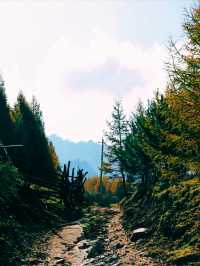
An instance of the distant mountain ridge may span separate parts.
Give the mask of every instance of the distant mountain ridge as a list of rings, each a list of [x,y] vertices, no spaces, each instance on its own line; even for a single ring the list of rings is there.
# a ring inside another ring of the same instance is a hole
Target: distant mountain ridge
[[[56,152],[59,158],[59,160],[61,164],[62,165],[70,160],[71,162],[72,167],[83,169],[88,172],[88,176],[98,175],[98,169],[100,161],[101,151],[101,145],[92,141],[81,141],[77,143],[74,142],[66,139],[62,139],[62,138],[55,134],[49,136],[50,141],[54,144]]]

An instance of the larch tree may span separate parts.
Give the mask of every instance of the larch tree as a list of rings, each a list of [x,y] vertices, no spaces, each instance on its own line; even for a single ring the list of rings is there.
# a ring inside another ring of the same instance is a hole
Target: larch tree
[[[185,136],[185,145],[182,145],[182,148],[187,147],[189,148],[187,153],[186,164],[188,171],[200,172],[200,139],[199,135],[200,131],[200,59],[200,8],[198,4],[198,7],[193,9],[189,12],[187,12],[185,22],[183,26],[186,36],[186,40],[180,48],[173,42],[171,42],[170,50],[171,60],[168,65],[168,71],[170,79],[169,88],[166,95],[169,103],[176,113],[179,120],[184,126],[181,131]]]
[[[51,158],[53,165],[55,169],[59,170],[60,166],[60,163],[58,157],[56,153],[55,148],[52,142],[50,141],[49,140],[48,144]]]

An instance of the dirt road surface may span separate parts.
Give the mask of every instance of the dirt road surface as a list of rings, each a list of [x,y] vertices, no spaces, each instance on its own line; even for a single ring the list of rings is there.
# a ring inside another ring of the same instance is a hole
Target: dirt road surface
[[[121,219],[121,214],[119,208],[97,208],[95,212],[101,212],[106,217],[105,222],[101,224],[102,235],[98,237],[98,241],[101,240],[101,245],[103,246],[102,251],[90,257],[91,252],[94,248],[96,242],[85,238],[83,232],[81,223],[79,222],[65,226],[53,233],[45,244],[45,255],[42,259],[28,258],[24,265],[49,266],[63,265],[64,266],[121,266],[125,265],[146,266],[158,266],[165,265],[160,261],[154,261],[148,256],[148,252],[143,250],[138,250],[137,245],[129,240],[122,226]]]

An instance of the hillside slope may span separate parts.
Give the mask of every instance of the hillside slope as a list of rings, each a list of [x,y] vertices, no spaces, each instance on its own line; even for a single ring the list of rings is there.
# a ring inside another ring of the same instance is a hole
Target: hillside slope
[[[146,239],[139,244],[147,246],[153,256],[165,258],[168,262],[168,265],[200,265],[200,196],[200,183],[199,178],[193,178],[184,180],[163,190],[157,186],[155,188],[151,197],[141,196],[140,191],[131,196],[123,202],[124,214],[124,225],[129,232],[139,227],[146,227],[150,229],[150,231]]]

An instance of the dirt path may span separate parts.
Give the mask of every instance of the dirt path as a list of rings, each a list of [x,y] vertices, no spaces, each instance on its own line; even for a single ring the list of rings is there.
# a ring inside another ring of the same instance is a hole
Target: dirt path
[[[48,242],[48,247],[47,251],[48,255],[47,261],[47,265],[51,266],[56,265],[63,265],[66,263],[64,262],[69,262],[73,265],[83,265],[84,259],[86,255],[86,251],[83,249],[79,249],[78,244],[77,244],[82,234],[82,230],[81,225],[77,223],[77,224],[65,226],[65,227],[50,238]],[[37,266],[41,266],[44,264],[40,264]]]
[[[136,244],[130,241],[122,226],[122,222],[121,221],[122,215],[119,210],[116,210],[115,214],[112,218],[108,225],[109,249],[113,250],[113,248],[120,259],[122,265],[129,265],[142,266],[146,265],[149,266],[160,265],[164,265],[160,262],[156,262],[154,261],[149,257],[148,256],[148,252],[139,250],[137,249]]]
[[[126,265],[145,266],[164,265],[160,262],[153,262],[148,256],[147,252],[139,250],[136,247],[128,238],[121,224],[121,214],[118,208],[97,208],[92,210],[94,214],[100,213],[104,219],[98,230],[101,233],[92,232],[94,237],[96,233],[96,239],[90,239],[85,237],[83,231],[81,223],[77,223],[65,226],[53,234],[48,240],[46,244],[46,258],[37,262],[32,258],[27,261],[24,265],[49,266],[63,265],[82,266],[119,266]]]

